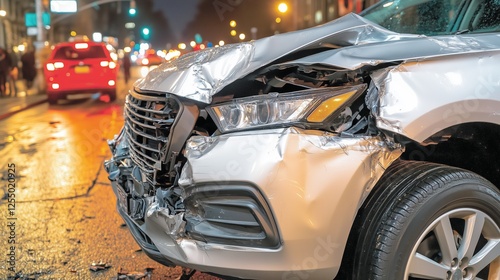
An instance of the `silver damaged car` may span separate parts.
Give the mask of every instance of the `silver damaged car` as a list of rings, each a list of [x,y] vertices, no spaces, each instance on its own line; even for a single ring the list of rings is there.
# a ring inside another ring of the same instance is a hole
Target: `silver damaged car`
[[[130,89],[124,107],[125,123],[123,129],[109,144],[113,155],[105,164],[117,199],[117,208],[137,242],[149,257],[167,266],[180,266],[225,277],[249,279],[500,279],[500,0],[395,0],[382,1],[359,15],[349,14],[329,23],[308,29],[186,54],[153,70]]]

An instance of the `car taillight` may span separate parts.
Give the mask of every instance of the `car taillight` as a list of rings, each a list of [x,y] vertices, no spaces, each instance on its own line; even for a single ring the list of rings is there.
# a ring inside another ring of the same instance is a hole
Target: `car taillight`
[[[62,62],[55,62],[53,63],[47,63],[46,66],[47,70],[50,71],[54,71],[56,69],[60,69],[64,67],[64,63]]]
[[[116,68],[116,63],[112,61],[111,62],[107,61],[101,61],[100,64],[101,67],[110,67],[108,68],[112,69]]]

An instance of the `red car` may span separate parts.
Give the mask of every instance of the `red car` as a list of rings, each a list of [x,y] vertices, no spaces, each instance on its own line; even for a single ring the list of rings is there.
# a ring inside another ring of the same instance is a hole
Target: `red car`
[[[138,64],[144,66],[151,66],[158,65],[166,61],[166,60],[155,53],[153,52],[149,52],[145,54],[143,58],[141,58],[138,60]]]
[[[79,42],[66,42],[57,44],[52,51],[44,68],[44,72],[46,80],[48,99],[50,104],[56,104],[59,99],[63,99],[72,94],[91,93],[98,91],[109,96],[111,101],[116,100],[116,82],[118,69],[117,64],[112,58],[109,51],[104,43],[100,43],[87,41]]]

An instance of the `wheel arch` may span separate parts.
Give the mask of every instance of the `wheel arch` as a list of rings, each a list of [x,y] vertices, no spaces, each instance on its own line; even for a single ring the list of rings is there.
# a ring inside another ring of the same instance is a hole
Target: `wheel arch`
[[[403,142],[405,146],[405,152],[401,155],[401,159],[407,160],[433,162],[461,168],[475,172],[490,181],[498,188],[500,187],[500,160],[497,155],[500,155],[500,145],[497,144],[500,139],[500,125],[494,123],[484,122],[468,122],[444,128],[437,132],[427,137],[424,141],[420,142],[414,141],[404,137],[399,138],[399,141]]]
[[[435,163],[456,167],[471,171],[476,173],[492,183],[496,188],[500,190],[500,160],[497,155],[500,155],[500,146],[498,142],[500,138],[500,125],[487,122],[470,122],[447,127],[429,136],[423,142],[417,142],[401,135],[393,135],[397,141],[403,143],[405,147],[405,151],[398,160],[394,161],[391,166],[397,165],[404,161],[411,161]],[[344,275],[345,271],[350,271],[350,265],[349,263],[352,259],[352,249],[356,246],[352,236],[356,236],[360,225],[360,216],[369,198],[373,195],[380,184],[377,183],[356,213],[356,218],[350,230],[349,237],[342,259],[342,265],[337,279],[349,279],[350,276]]]
[[[402,195],[406,196],[408,187],[415,184],[415,182],[423,181],[429,174],[429,178],[436,177],[434,174],[442,173],[447,167],[447,165],[433,162],[417,161],[413,160],[411,161],[400,158],[392,163],[386,170],[392,169],[382,176],[358,210],[350,232],[346,247],[343,254],[342,263],[338,274],[335,279],[354,279],[352,273],[360,268],[356,270],[354,265],[356,252],[359,248],[357,243],[360,242],[360,237],[367,236],[360,233],[367,230],[367,228],[374,228],[378,227],[379,223],[366,223],[366,221],[378,220],[376,215],[382,215],[386,211],[379,210],[386,208],[381,207],[376,214],[371,213],[374,203],[383,205],[387,204],[391,201],[396,202],[396,198]],[[413,168],[418,168],[422,171],[418,175],[414,175],[409,178],[400,175],[408,174]],[[493,185],[478,174],[469,173],[471,177],[467,178],[477,178],[483,181],[487,185]],[[454,169],[452,165],[452,169],[459,173],[468,172],[462,168]],[[385,191],[385,187],[389,187],[392,191]],[[371,216],[371,218],[365,220],[367,216]],[[367,239],[374,238],[371,235]]]

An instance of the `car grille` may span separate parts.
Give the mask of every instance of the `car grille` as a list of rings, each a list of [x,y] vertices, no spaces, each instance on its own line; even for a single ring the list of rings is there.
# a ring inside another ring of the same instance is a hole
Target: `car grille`
[[[130,141],[129,153],[131,159],[140,169],[148,181],[154,185],[158,183],[159,174],[166,172],[164,164],[167,151],[169,147],[169,138],[173,124],[182,105],[176,99],[165,94],[161,95],[153,93],[141,93],[131,90],[125,101],[125,131]]]

